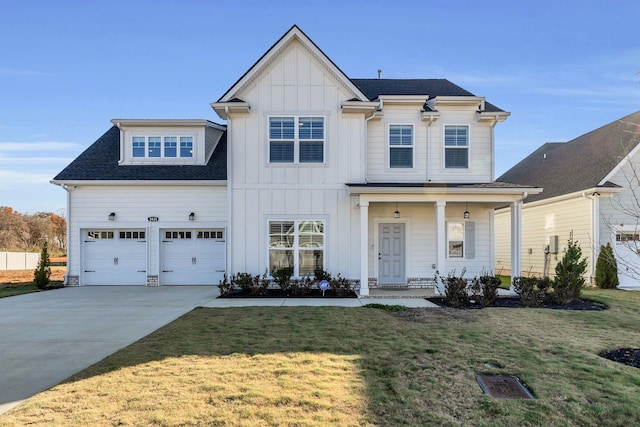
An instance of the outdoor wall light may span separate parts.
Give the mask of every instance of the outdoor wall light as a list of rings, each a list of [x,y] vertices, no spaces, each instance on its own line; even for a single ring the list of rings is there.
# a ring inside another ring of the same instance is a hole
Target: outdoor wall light
[[[195,213],[193,212],[191,212],[188,217],[189,221],[194,221],[195,217]]]
[[[400,213],[398,209],[398,205],[396,202],[396,210],[394,212],[394,218],[400,218]]]
[[[470,212],[468,210],[468,203],[466,203],[465,206],[465,210],[463,214],[464,219],[469,219],[470,217]]]
[[[113,212],[108,215],[108,218],[110,221],[114,221],[116,214],[117,213]]]

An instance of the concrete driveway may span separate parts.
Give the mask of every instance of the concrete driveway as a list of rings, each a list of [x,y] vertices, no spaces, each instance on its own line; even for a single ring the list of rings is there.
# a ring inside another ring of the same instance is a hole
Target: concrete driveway
[[[213,286],[147,287],[122,286],[118,287],[73,287],[0,299],[0,414],[19,404],[23,400],[55,385],[77,372],[99,361],[118,350],[136,341],[198,306],[204,306],[218,295],[218,288]]]

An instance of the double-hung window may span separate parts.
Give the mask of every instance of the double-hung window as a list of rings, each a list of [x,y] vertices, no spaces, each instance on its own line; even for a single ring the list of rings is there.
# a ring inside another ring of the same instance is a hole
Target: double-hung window
[[[193,137],[187,136],[189,137],[180,137],[180,157],[184,158],[193,157]]]
[[[161,137],[149,137],[148,140],[148,157],[161,157]]]
[[[132,157],[137,158],[174,158],[178,157],[185,158],[193,158],[193,136],[162,136],[132,136]]]
[[[389,125],[389,168],[413,168],[413,125]]]
[[[314,275],[316,270],[324,268],[325,227],[323,220],[286,220],[282,221],[269,221],[268,225],[269,233],[269,269],[270,275],[282,268],[291,268],[294,276]]]
[[[164,157],[176,157],[177,155],[177,137],[164,137]]]
[[[325,134],[323,117],[291,116],[285,117],[269,117],[269,163],[324,163],[324,136]]]
[[[445,163],[445,168],[468,168],[469,162],[469,127],[464,125],[448,125],[444,127]]]

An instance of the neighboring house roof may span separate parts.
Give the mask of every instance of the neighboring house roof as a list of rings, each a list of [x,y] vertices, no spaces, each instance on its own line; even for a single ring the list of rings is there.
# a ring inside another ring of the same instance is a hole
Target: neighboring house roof
[[[351,79],[351,81],[365,93],[370,100],[374,100],[384,95],[427,95],[431,98],[442,96],[475,96],[475,95],[446,79]],[[492,112],[501,112],[503,110],[485,101],[485,111]]]
[[[496,181],[520,184],[526,184],[545,188],[541,194],[530,196],[526,202],[545,199],[597,187],[615,187],[616,185],[606,180],[610,174],[640,142],[640,111],[638,111],[565,143],[546,143],[499,177]]]
[[[117,165],[120,158],[120,131],[118,127],[113,126],[53,179],[56,181],[114,181],[157,180],[161,181],[180,180],[190,181],[199,180],[226,180],[227,176],[226,149],[226,132],[223,133],[214,152],[206,165]]]

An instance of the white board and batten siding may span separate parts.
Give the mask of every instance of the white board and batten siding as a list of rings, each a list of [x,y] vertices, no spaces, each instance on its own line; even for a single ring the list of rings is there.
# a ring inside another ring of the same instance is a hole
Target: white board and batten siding
[[[70,189],[70,202],[72,215],[69,219],[70,232],[69,247],[69,259],[68,274],[79,278],[79,284],[111,284],[146,285],[148,276],[159,276],[159,284],[162,284],[162,264],[169,262],[169,258],[162,258],[164,249],[161,243],[161,238],[165,230],[190,230],[195,241],[198,231],[222,230],[226,234],[227,218],[227,195],[225,186],[203,185],[137,185],[83,186]],[[193,284],[186,274],[180,284]],[[190,222],[189,215],[192,211],[195,215],[194,220]],[[115,213],[115,220],[109,220],[109,213]],[[221,266],[215,265],[216,269],[224,268],[225,260]],[[211,284],[218,283],[212,275]]]
[[[232,161],[230,185],[232,203],[231,248],[232,271],[263,274],[268,265],[268,220],[303,219],[325,221],[325,267],[333,274],[341,273],[345,277],[356,278],[359,270],[359,246],[350,238],[352,229],[357,229],[359,221],[358,211],[343,184],[350,182],[362,182],[364,178],[363,158],[364,158],[363,116],[342,114],[339,107],[341,101],[352,98],[353,94],[301,43],[294,41],[288,46],[237,96],[250,104],[251,113],[234,115],[231,120],[232,132],[229,147]],[[269,120],[270,116],[316,116],[325,118],[324,162],[320,164],[269,164]]]

